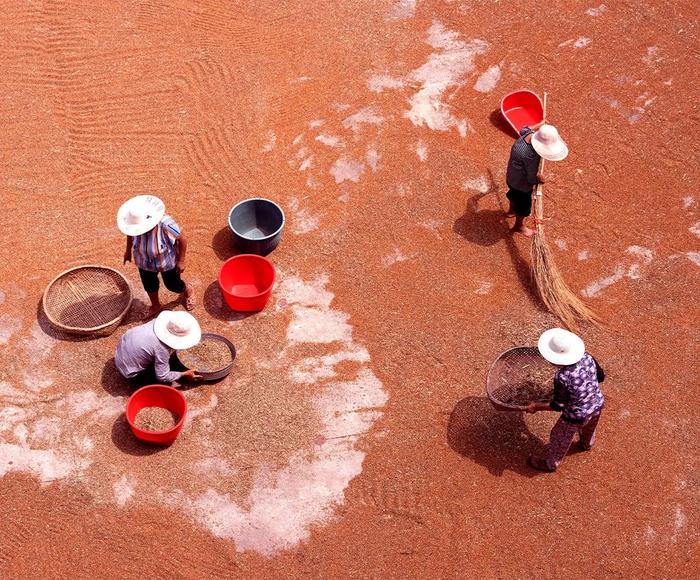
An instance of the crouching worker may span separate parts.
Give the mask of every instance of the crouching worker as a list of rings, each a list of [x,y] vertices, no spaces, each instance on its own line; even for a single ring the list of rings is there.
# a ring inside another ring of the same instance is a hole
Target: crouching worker
[[[162,311],[156,319],[129,330],[120,338],[115,355],[115,365],[121,375],[138,385],[155,383],[168,384],[183,378],[193,380],[200,378],[192,369],[181,373],[170,369],[170,358],[174,351],[192,348],[200,342],[201,330],[197,320],[190,313],[177,311]]]
[[[555,328],[543,333],[538,342],[538,348],[542,356],[550,362],[561,367],[554,376],[554,395],[551,403],[532,403],[526,411],[532,413],[543,410],[552,410],[562,413],[551,431],[549,449],[546,457],[529,456],[529,464],[536,469],[551,472],[555,471],[565,457],[576,434],[579,433],[580,443],[583,450],[590,450],[594,445],[597,425],[604,405],[604,398],[599,385],[605,378],[603,370],[592,356],[586,352],[583,339],[565,329]]]

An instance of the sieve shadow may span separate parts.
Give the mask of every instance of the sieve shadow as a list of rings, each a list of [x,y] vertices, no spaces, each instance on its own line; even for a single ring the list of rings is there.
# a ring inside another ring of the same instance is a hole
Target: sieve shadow
[[[44,310],[42,300],[38,300],[36,315],[38,324],[41,330],[48,336],[56,340],[72,342],[84,342],[93,341],[105,337],[105,334],[84,335],[74,334],[64,331],[54,326],[48,318]],[[124,320],[120,325],[124,324]]]
[[[531,432],[525,422],[523,412],[504,412],[496,410],[486,397],[466,397],[458,402],[451,413],[447,430],[447,442],[454,451],[486,467],[492,475],[501,476],[508,470],[530,478],[538,474],[526,465],[528,454],[543,454],[546,446],[542,440]]]
[[[514,139],[516,138],[514,135],[513,129],[504,118],[502,113],[500,107],[493,110],[489,115],[489,120],[494,127],[500,130],[500,131]]]
[[[149,456],[160,452],[168,447],[163,446],[151,445],[140,441],[134,436],[126,419],[125,413],[122,413],[115,421],[112,427],[111,436],[112,441],[116,448],[124,453],[135,456]]]
[[[225,303],[218,281],[214,281],[205,290],[202,301],[205,309],[209,315],[219,320],[228,322],[242,320],[256,313],[253,312],[239,312],[231,310]]]

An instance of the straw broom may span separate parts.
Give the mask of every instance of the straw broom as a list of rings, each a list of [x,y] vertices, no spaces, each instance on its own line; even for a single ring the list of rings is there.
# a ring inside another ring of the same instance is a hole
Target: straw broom
[[[538,183],[535,192],[535,233],[531,245],[531,273],[541,300],[550,312],[559,317],[566,327],[572,330],[576,330],[579,322],[590,322],[598,325],[603,321],[568,287],[555,263],[546,239],[544,228],[544,219],[542,185]],[[544,119],[546,118],[547,96],[545,91],[543,106]],[[540,158],[539,173],[544,169],[544,158]]]

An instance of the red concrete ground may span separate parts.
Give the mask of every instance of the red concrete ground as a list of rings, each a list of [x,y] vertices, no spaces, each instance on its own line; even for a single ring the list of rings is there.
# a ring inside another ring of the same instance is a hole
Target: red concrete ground
[[[16,0],[5,5],[2,18],[0,114],[3,122],[0,276],[0,569],[3,577],[535,577],[696,577],[698,569],[698,285],[700,270],[700,176],[697,151],[698,8],[694,2],[592,3],[569,0],[544,7],[520,2],[410,0],[337,2],[88,2]],[[37,319],[40,294],[55,274],[75,264],[101,263],[122,269],[144,300],[133,265],[122,266],[123,238],[114,225],[117,207],[131,195],[157,194],[190,237],[187,277],[197,288],[201,326],[228,334],[241,350],[231,378],[186,392],[196,415],[175,446],[150,454],[131,440],[119,415],[129,391],[109,364],[122,328],[107,339],[64,341]],[[497,354],[513,345],[530,344],[556,320],[541,309],[528,280],[529,242],[509,237],[502,209],[505,166],[512,138],[495,112],[504,93],[524,86],[550,94],[549,120],[557,125],[572,151],[563,163],[548,165],[546,230],[565,278],[610,323],[606,329],[581,329],[588,348],[607,368],[606,405],[597,446],[591,453],[571,453],[557,474],[538,474],[525,466],[526,455],[543,447],[555,416],[497,413],[484,398],[485,374]],[[258,195],[276,199],[289,214],[283,243],[271,256],[280,272],[280,284],[266,312],[238,321],[222,306],[214,281],[221,261],[232,253],[226,229],[226,212],[237,200]],[[289,379],[305,358],[364,352],[369,356],[332,367],[341,385],[357,385],[347,416],[362,424],[340,447],[326,447],[335,415],[319,419],[329,384]],[[211,489],[250,516],[251,526],[239,528],[198,501]],[[300,344],[289,337],[313,297],[314,332],[353,332],[339,342],[312,336]],[[324,457],[332,467],[317,477],[307,475]],[[280,492],[266,502],[255,490]]]

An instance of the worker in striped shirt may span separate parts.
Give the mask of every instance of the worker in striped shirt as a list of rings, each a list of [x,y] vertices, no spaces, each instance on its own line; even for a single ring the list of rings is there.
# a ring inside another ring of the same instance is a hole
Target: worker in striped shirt
[[[188,311],[194,309],[196,302],[192,286],[182,280],[181,275],[185,268],[185,261],[187,249],[187,241],[174,219],[165,213],[164,203],[158,197],[147,195],[133,197],[124,203],[118,211],[117,222],[119,228],[127,237],[123,263],[134,261],[138,269],[143,286],[149,297],[151,306],[145,318],[150,318],[158,314],[163,309],[159,297],[159,272],[167,289],[182,296],[183,304]]]

